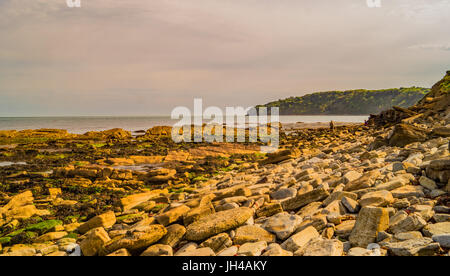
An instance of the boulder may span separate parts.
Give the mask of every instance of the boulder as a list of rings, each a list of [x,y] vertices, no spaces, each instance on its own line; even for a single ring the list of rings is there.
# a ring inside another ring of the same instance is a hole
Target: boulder
[[[319,237],[320,235],[314,227],[310,226],[293,235],[281,244],[281,246],[284,250],[288,250],[289,251],[294,252],[298,250],[304,246],[310,241],[315,238]]]
[[[249,218],[253,216],[253,210],[245,207],[239,208],[223,211],[206,216],[195,222],[189,225],[186,230],[186,239],[193,241],[199,241],[229,230],[235,228],[244,224]]]
[[[103,227],[103,228],[107,229],[113,226],[116,222],[116,217],[113,211],[110,211],[103,214],[96,216],[92,218],[88,221],[79,226],[78,231],[83,234],[87,232],[91,229],[99,227]]]
[[[236,230],[236,234],[233,239],[235,244],[240,245],[246,243],[252,242],[265,241],[268,243],[275,242],[276,238],[275,235],[267,231],[261,227],[260,226],[252,225],[245,225],[240,227]]]
[[[282,202],[282,204],[283,210],[288,211],[298,209],[307,205],[313,202],[320,201],[324,199],[329,196],[329,194],[327,190],[323,188],[319,188],[303,194],[299,195],[296,196],[296,197],[288,199]]]
[[[111,240],[107,232],[102,227],[98,227],[90,230],[86,233],[86,238],[82,240],[80,244],[81,250],[84,256],[95,256],[101,251],[105,244]]]
[[[284,212],[285,213],[280,213],[273,216],[269,218],[263,223],[262,228],[270,232],[275,234],[279,239],[284,240],[290,236],[301,224],[302,220],[299,216],[295,215],[291,215]]]
[[[386,230],[389,226],[389,215],[386,209],[377,207],[367,206],[368,207],[363,207],[358,215],[355,225],[351,233],[349,240],[353,246],[365,247],[369,244],[375,242],[378,232]]]

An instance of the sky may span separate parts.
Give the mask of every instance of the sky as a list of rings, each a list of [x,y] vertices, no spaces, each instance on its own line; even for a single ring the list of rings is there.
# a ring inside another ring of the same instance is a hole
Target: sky
[[[169,115],[176,106],[193,107],[193,98],[203,98],[203,106],[251,106],[292,96],[299,96],[318,91],[357,89],[374,89],[416,86],[429,87],[442,78],[446,70],[450,70],[450,0],[381,0],[380,8],[369,8],[366,0],[175,0],[81,0],[81,8],[69,8],[64,0],[0,0],[0,116],[18,116]]]

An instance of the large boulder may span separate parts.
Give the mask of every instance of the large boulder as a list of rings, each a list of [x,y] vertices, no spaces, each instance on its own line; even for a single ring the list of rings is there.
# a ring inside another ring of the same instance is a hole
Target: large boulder
[[[403,147],[409,144],[416,142],[422,142],[427,140],[428,136],[428,131],[425,129],[405,124],[399,124],[394,127],[393,133],[389,139],[389,145],[394,146]]]
[[[358,216],[354,227],[350,236],[349,240],[353,246],[363,247],[367,247],[368,244],[375,242],[378,233],[385,230],[389,227],[389,215],[388,211],[384,208],[375,207],[367,206],[362,208]]]

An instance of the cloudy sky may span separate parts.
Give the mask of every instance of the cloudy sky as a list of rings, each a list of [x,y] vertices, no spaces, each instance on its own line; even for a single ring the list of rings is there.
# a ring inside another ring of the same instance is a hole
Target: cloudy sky
[[[430,86],[442,77],[445,71],[450,69],[450,0],[382,0],[382,8],[369,8],[365,0],[128,0],[81,0],[82,8],[68,8],[65,0],[0,0],[0,116],[103,115],[168,115],[173,108],[180,105],[192,107],[194,97],[202,98],[206,106],[249,106],[291,96],[298,96],[317,91],[365,88],[369,89],[412,86]]]

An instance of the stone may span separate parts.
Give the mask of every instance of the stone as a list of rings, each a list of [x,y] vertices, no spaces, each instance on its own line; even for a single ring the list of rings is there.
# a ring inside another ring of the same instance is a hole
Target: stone
[[[373,170],[368,172],[364,173],[362,177],[346,184],[344,188],[344,191],[353,191],[368,188],[373,186],[375,182],[375,180],[382,174],[377,170]]]
[[[285,189],[280,189],[275,192],[271,193],[270,195],[273,199],[280,200],[293,197],[296,196],[297,192],[298,191],[294,188],[283,188]]]
[[[280,245],[276,243],[270,243],[262,255],[263,256],[293,256],[293,253],[289,251],[282,249]]]
[[[88,221],[79,226],[78,231],[83,234],[87,232],[91,229],[99,227],[103,227],[103,228],[107,229],[113,226],[116,222],[116,217],[113,211],[110,211],[103,214],[96,216],[92,218]]]
[[[426,140],[428,136],[428,131],[425,129],[401,123],[396,125],[391,136],[388,141],[390,146],[403,147],[409,144],[416,142],[422,142]]]
[[[343,177],[343,183],[346,184],[347,184],[360,178],[364,175],[359,172],[355,171],[350,171],[346,173],[345,173]]]
[[[232,246],[230,247],[225,249],[218,253],[217,256],[236,256],[238,252],[239,248],[236,246]]]
[[[395,256],[430,256],[436,254],[440,248],[439,243],[434,243],[431,238],[423,238],[419,239],[413,239],[400,242],[392,243],[387,243],[386,246],[391,254]]]
[[[431,237],[435,235],[448,234],[450,234],[450,222],[439,222],[441,223],[430,224],[426,225],[423,229],[422,231],[425,236],[427,237]]]
[[[303,218],[311,216],[319,212],[322,202],[313,202],[300,209],[296,214],[297,215],[301,218],[303,219]]]
[[[450,248],[450,234],[437,234],[432,236],[433,241],[434,241],[440,244],[441,247],[446,248]]]
[[[191,209],[184,215],[183,220],[185,226],[187,226],[192,223],[201,219],[202,218],[206,217],[215,213],[215,209],[212,203],[210,202],[206,202],[208,203],[202,204],[201,205],[195,208]]]
[[[403,232],[407,232],[420,230],[426,225],[426,221],[420,216],[416,214],[413,214],[401,220],[394,224],[391,224],[389,228],[391,232],[395,234]]]
[[[425,195],[421,186],[417,186],[407,185],[406,186],[400,187],[393,190],[391,192],[394,198],[401,198],[420,197],[424,197]]]
[[[156,220],[161,224],[165,226],[166,226],[175,222],[176,222],[184,217],[183,216],[191,209],[189,207],[185,205],[181,205],[161,214],[156,217]]]
[[[350,192],[340,191],[336,191],[338,192],[333,192],[330,196],[323,201],[323,205],[326,206],[333,202],[333,201],[340,200],[344,197],[346,197],[355,200],[358,198],[358,195],[354,193]]]
[[[215,209],[217,212],[222,211],[224,211],[237,208],[241,207],[239,205],[239,204],[232,202],[234,203],[227,203],[216,207]]]
[[[125,197],[121,199],[121,204],[124,211],[130,210],[131,209],[141,204],[159,196],[163,193],[167,193],[169,191],[165,190],[160,190],[156,189],[149,192],[135,194]]]
[[[369,244],[375,242],[378,232],[386,230],[389,226],[389,215],[386,209],[377,207],[367,206],[368,207],[363,207],[358,215],[355,225],[350,235],[349,240],[353,246],[365,247]]]
[[[303,194],[299,195],[296,196],[296,197],[288,199],[282,202],[282,204],[283,210],[288,211],[298,209],[307,205],[313,202],[320,201],[324,199],[329,196],[329,194],[327,190],[323,188],[319,188]]]
[[[124,248],[128,250],[132,253],[141,251],[147,249],[151,245],[155,243],[161,239],[167,232],[166,228],[161,225],[151,225],[140,228],[142,229],[128,232],[124,235],[120,235],[114,238],[105,245],[106,252],[113,252],[121,248]]]
[[[424,176],[421,176],[419,180],[420,185],[429,190],[433,190],[438,188],[435,181]]]
[[[269,232],[274,233],[279,239],[284,240],[289,237],[293,233],[294,233],[301,224],[302,220],[299,216],[295,215],[291,215],[284,212],[285,213],[280,213],[273,216],[269,218],[263,223],[262,227]]]
[[[238,245],[243,245],[241,244],[252,242],[265,241],[268,243],[275,242],[276,238],[276,236],[262,228],[262,227],[254,225],[246,225],[238,228],[237,228],[235,237],[233,239],[234,243]]]
[[[63,237],[68,235],[68,233],[63,231],[61,232],[50,232],[38,237],[35,241],[39,243],[44,242],[56,240],[63,238]]]
[[[186,252],[194,250],[198,248],[198,245],[196,243],[192,242],[189,242],[185,244],[175,252],[174,256],[178,256],[178,255],[186,253]]]
[[[347,220],[336,226],[335,231],[335,233],[338,237],[347,238],[349,237],[355,225],[356,221],[357,220]]]
[[[80,246],[82,252],[84,256],[96,256],[101,251],[105,244],[111,240],[107,232],[101,227],[96,228],[92,229],[86,233],[86,238],[81,241]]]
[[[222,233],[208,239],[202,243],[201,242],[200,247],[207,247],[211,248],[214,252],[219,252],[226,248],[230,247],[233,243],[230,237],[227,233]]]
[[[160,241],[161,244],[169,245],[173,248],[177,246],[184,236],[186,232],[186,228],[184,226],[177,224],[172,224],[166,228],[167,232],[167,233]]]
[[[267,242],[263,241],[259,241],[261,242],[250,243],[246,243],[240,246],[238,251],[238,255],[243,256],[261,256],[262,252],[267,246]]]
[[[277,202],[277,203],[268,204],[263,206],[256,211],[256,215],[259,217],[269,217],[275,215],[275,214],[283,212],[283,209],[281,204]]]
[[[389,191],[382,190],[380,191],[370,192],[362,196],[359,202],[359,204],[363,207],[368,206],[381,207],[385,207],[393,203],[394,199],[392,195]]]
[[[121,248],[123,249],[119,249],[115,251],[114,252],[107,255],[105,256],[131,256],[131,255],[127,249]]]
[[[201,248],[199,248],[187,251],[181,253],[176,255],[177,256],[190,256],[194,257],[201,256],[215,256],[215,255],[214,251],[211,248],[205,247]]]
[[[423,238],[422,233],[418,231],[411,231],[409,232],[404,232],[398,233],[394,235],[395,239],[399,240],[400,241],[408,240],[413,239],[419,239]]]
[[[358,202],[357,201],[350,198],[344,196],[341,200],[342,205],[348,210],[348,212],[352,213],[356,213],[360,210],[360,206]]]
[[[320,235],[314,227],[310,226],[293,235],[281,244],[282,249],[294,252],[298,250],[308,243],[311,240],[320,236]]]
[[[193,241],[198,241],[206,239],[212,236],[235,228],[244,224],[249,218],[253,216],[253,210],[249,208],[245,207],[223,211],[213,214],[206,216],[195,222],[189,225],[186,230],[186,239]]]
[[[305,246],[294,253],[295,256],[343,256],[343,244],[341,241],[334,239],[324,239],[320,237],[309,241]]]
[[[173,250],[171,246],[167,245],[159,244],[155,244],[146,249],[140,256],[173,256]]]

